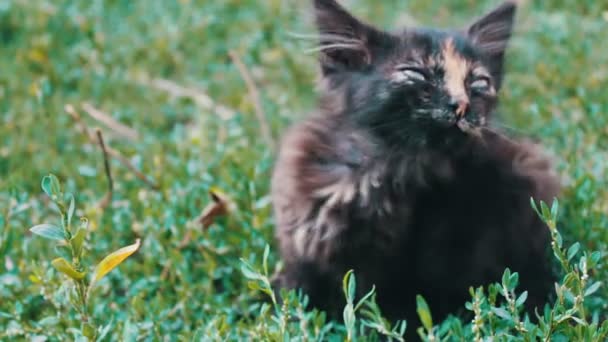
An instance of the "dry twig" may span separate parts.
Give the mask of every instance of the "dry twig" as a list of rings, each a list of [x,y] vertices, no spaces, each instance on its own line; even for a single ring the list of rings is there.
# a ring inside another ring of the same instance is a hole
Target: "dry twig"
[[[104,196],[100,201],[98,205],[102,210],[106,208],[110,203],[112,199],[113,195],[113,181],[110,167],[108,154],[101,130],[97,127],[96,133],[98,141],[103,153],[105,174],[108,182],[108,190]]]
[[[158,190],[159,186],[155,182],[151,180],[134,166],[132,164],[129,159],[124,156],[118,151],[114,149],[109,146],[106,146],[106,151],[108,155],[118,160],[122,164],[130,170],[135,176],[146,184],[153,189]],[[82,119],[72,105],[68,104],[64,108],[66,112],[70,115],[79,126],[82,133],[88,138],[90,142],[94,144],[98,144],[98,140],[96,136],[89,130],[82,120]]]
[[[112,129],[112,131],[132,141],[139,139],[139,135],[137,131],[121,123],[113,118],[113,117],[94,107],[90,103],[86,102],[82,104],[83,110],[90,116],[94,119],[100,122],[108,127]]]
[[[275,142],[273,137],[261,103],[261,98],[257,87],[248,69],[235,51],[229,51],[229,55],[232,61],[239,71],[248,89],[248,91],[254,106],[254,111],[258,121],[259,122],[262,135],[266,142],[270,147],[274,148]]]
[[[215,112],[222,120],[227,120],[235,116],[236,111],[223,105],[218,104],[214,101],[205,93],[199,90],[182,86],[170,80],[157,78],[151,80],[144,77],[139,80],[139,83],[167,93],[171,96],[177,98],[188,98],[192,100],[201,108],[211,112]]]

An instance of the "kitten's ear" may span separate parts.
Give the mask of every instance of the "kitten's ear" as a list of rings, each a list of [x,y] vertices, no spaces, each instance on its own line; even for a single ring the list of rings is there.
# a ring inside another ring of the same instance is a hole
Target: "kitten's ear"
[[[509,0],[479,19],[468,27],[468,36],[475,45],[489,57],[492,68],[499,85],[502,77],[502,70],[505,51],[512,33],[514,19],[517,5],[515,0]]]
[[[360,68],[372,62],[374,51],[374,44],[381,36],[380,31],[362,22],[351,14],[334,0],[314,0],[315,19],[319,32],[320,41],[319,45],[321,69],[324,74],[328,74],[332,72]]]

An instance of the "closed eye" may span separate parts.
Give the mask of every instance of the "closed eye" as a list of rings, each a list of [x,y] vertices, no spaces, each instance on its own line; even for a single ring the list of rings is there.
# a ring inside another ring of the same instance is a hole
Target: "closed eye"
[[[490,87],[490,81],[488,77],[483,76],[475,79],[471,82],[470,86],[473,90],[482,92],[488,90]]]
[[[426,81],[427,79],[426,72],[422,69],[417,67],[405,66],[399,66],[397,69],[403,78],[414,81]]]

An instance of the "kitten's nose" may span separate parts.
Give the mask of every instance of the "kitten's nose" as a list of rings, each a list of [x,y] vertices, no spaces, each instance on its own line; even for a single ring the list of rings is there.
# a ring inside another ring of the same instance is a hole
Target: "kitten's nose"
[[[468,110],[469,103],[468,99],[464,98],[453,98],[449,101],[448,105],[451,110],[455,113],[458,118],[462,118],[466,112],[467,108]]]

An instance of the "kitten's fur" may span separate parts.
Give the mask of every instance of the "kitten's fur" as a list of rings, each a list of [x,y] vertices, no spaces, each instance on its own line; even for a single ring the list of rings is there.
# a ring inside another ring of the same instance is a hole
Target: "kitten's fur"
[[[558,194],[559,184],[549,160],[537,145],[527,140],[515,141],[490,127],[499,89],[502,83],[504,54],[511,32],[516,6],[514,2],[506,2],[462,31],[409,28],[392,33],[381,31],[356,19],[334,0],[315,0],[314,5],[320,40],[321,85],[319,111],[288,131],[283,141],[273,177],[272,191],[277,227],[276,234],[285,266],[275,279],[277,287],[302,288],[310,297],[311,304],[338,315],[345,304],[340,289],[341,279],[347,270],[355,269],[359,291],[367,291],[375,284],[383,313],[390,318],[415,319],[415,294],[422,294],[428,301],[434,317],[440,319],[459,310],[469,297],[467,288],[498,281],[506,266],[520,273],[520,290],[529,290],[528,308],[544,305],[552,277],[547,257],[548,231],[530,207],[530,199],[550,201]]]

